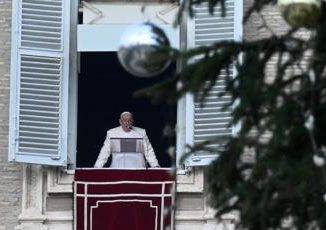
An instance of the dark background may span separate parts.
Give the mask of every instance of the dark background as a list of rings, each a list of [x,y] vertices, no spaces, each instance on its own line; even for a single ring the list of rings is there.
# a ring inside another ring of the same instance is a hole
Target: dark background
[[[167,124],[171,124],[174,128],[176,121],[176,106],[170,106],[166,104],[152,104],[148,98],[137,98],[133,97],[133,93],[137,90],[153,84],[167,77],[172,77],[176,65],[172,65],[160,75],[152,78],[141,78],[133,76],[124,70],[120,64],[117,58],[116,52],[86,52],[81,54],[81,60],[80,64],[81,68],[78,81],[78,123],[77,146],[77,167],[92,167],[94,164],[105,139],[107,130],[119,126],[119,116],[121,112],[126,111],[132,112],[135,120],[134,125],[145,129],[161,166],[166,167],[171,167],[171,160],[166,151],[169,145],[175,142],[174,138],[168,138],[163,135],[163,129]],[[107,165],[107,167],[110,163],[110,159]]]

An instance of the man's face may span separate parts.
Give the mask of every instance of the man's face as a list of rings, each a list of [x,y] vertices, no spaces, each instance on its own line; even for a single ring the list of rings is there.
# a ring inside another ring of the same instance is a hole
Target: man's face
[[[129,132],[130,130],[130,128],[133,124],[133,116],[130,114],[126,114],[124,115],[120,118],[119,122],[122,128],[125,132]]]

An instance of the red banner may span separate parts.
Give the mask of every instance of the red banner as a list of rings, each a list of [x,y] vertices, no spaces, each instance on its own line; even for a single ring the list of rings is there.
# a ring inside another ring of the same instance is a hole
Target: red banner
[[[171,170],[165,169],[150,169],[146,170],[140,169],[126,169],[122,170],[114,169],[90,169],[75,169],[75,176],[74,195],[75,203],[75,230],[162,230],[167,228],[174,229],[173,210],[174,198],[173,194],[175,187],[175,177]]]

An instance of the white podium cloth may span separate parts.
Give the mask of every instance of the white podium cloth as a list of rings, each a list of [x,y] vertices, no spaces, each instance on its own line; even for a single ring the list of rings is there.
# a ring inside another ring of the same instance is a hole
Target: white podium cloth
[[[146,168],[145,159],[144,161],[144,156],[142,153],[138,153],[132,152],[134,153],[112,153],[112,161],[110,167],[111,168]]]

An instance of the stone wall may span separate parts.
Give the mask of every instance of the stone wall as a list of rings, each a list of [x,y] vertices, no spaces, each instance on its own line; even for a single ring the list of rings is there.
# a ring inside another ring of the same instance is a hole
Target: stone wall
[[[289,27],[285,22],[282,17],[278,8],[277,5],[271,5],[266,7],[262,10],[260,14],[254,13],[247,21],[243,28],[244,32],[244,39],[249,40],[254,40],[258,38],[264,38],[268,37],[272,34],[283,34],[288,31]],[[244,0],[244,16],[254,1],[252,0]]]

